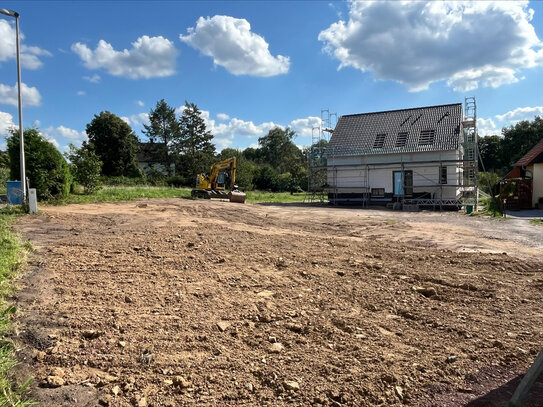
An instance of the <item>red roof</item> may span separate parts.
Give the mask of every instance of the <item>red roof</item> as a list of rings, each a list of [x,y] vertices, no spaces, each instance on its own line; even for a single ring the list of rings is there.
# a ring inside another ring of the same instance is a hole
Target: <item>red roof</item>
[[[518,166],[527,166],[531,164],[542,152],[543,154],[543,139],[541,139],[534,147],[515,164],[516,168]]]

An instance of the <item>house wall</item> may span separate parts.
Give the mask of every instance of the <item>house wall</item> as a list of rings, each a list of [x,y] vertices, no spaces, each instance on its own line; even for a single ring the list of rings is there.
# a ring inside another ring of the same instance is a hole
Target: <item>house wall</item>
[[[535,163],[532,170],[533,174],[533,191],[532,195],[533,199],[532,206],[536,208],[539,198],[543,198],[543,163]]]
[[[139,166],[141,170],[142,170],[148,175],[150,175],[151,171],[153,170],[158,172],[165,176],[169,175],[168,174],[167,167],[162,164],[158,163],[140,162],[139,161]],[[175,175],[175,168],[174,164],[171,165],[172,175]]]
[[[413,171],[413,195],[425,194],[425,198],[448,199],[455,199],[459,197],[462,174],[456,163],[461,155],[458,151],[446,151],[444,152],[431,152],[403,154],[370,155],[364,156],[340,157],[328,157],[328,185],[338,188],[334,191],[340,194],[360,194],[366,192],[371,192],[371,188],[384,188],[387,200],[391,200],[393,192],[393,171],[401,171],[403,162],[403,169]],[[447,167],[447,184],[440,185],[440,164]]]

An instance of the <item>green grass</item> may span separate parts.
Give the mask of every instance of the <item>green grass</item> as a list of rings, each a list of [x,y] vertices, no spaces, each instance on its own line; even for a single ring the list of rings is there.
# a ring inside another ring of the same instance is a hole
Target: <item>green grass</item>
[[[51,204],[64,204],[87,203],[113,202],[122,201],[129,201],[140,198],[190,198],[190,189],[186,188],[161,187],[143,186],[121,186],[109,187],[107,186],[89,195],[83,194],[70,194],[68,198],[56,201],[50,201]]]
[[[141,198],[183,198],[190,199],[191,189],[187,188],[164,187],[144,186],[107,186],[91,194],[74,193],[69,195],[67,199],[49,201],[48,204],[58,205],[108,202],[129,201]],[[286,203],[303,202],[305,197],[305,193],[296,193],[292,195],[288,192],[277,193],[261,191],[247,191],[247,202],[252,203]]]
[[[15,220],[16,216],[22,213],[19,207],[6,207],[0,211],[0,406],[15,406],[20,407],[32,404],[31,402],[25,401],[22,394],[32,379],[30,379],[22,386],[17,390],[12,389],[13,384],[9,375],[10,370],[17,364],[13,344],[9,341],[5,340],[6,335],[11,331],[11,315],[15,310],[13,306],[8,306],[5,300],[5,297],[13,293],[13,287],[11,283],[11,279],[20,269],[22,262],[24,261],[27,245],[21,243],[10,227],[11,223]]]
[[[543,219],[531,219],[530,221],[530,225],[531,224],[538,226],[543,226]]]
[[[299,202],[303,202],[306,195],[305,193],[295,193],[291,195],[289,192],[281,192],[273,193],[275,192],[257,191],[246,191],[247,197],[246,202],[255,203],[280,203]]]

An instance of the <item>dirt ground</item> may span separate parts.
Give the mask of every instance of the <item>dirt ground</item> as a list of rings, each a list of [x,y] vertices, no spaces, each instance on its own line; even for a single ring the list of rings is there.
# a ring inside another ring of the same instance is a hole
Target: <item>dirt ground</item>
[[[40,215],[23,217],[17,227],[33,244],[34,251],[16,299],[16,342],[21,363],[16,373],[21,381],[32,374],[31,397],[43,406],[285,406],[502,406],[543,345],[542,303],[543,295],[543,228],[521,220],[502,221],[451,213],[413,213],[296,205],[244,205],[219,202],[164,199],[123,203],[45,207]],[[538,382],[528,406],[542,406],[543,388]]]

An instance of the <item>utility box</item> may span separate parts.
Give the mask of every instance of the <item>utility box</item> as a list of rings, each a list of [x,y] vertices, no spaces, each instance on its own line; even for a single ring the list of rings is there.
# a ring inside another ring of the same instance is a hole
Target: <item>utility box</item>
[[[31,214],[36,214],[38,213],[37,204],[37,193],[35,188],[30,188],[28,191],[29,210]]]
[[[21,181],[7,181],[7,200],[8,204],[14,205],[18,205],[22,204],[23,197],[21,185]]]

